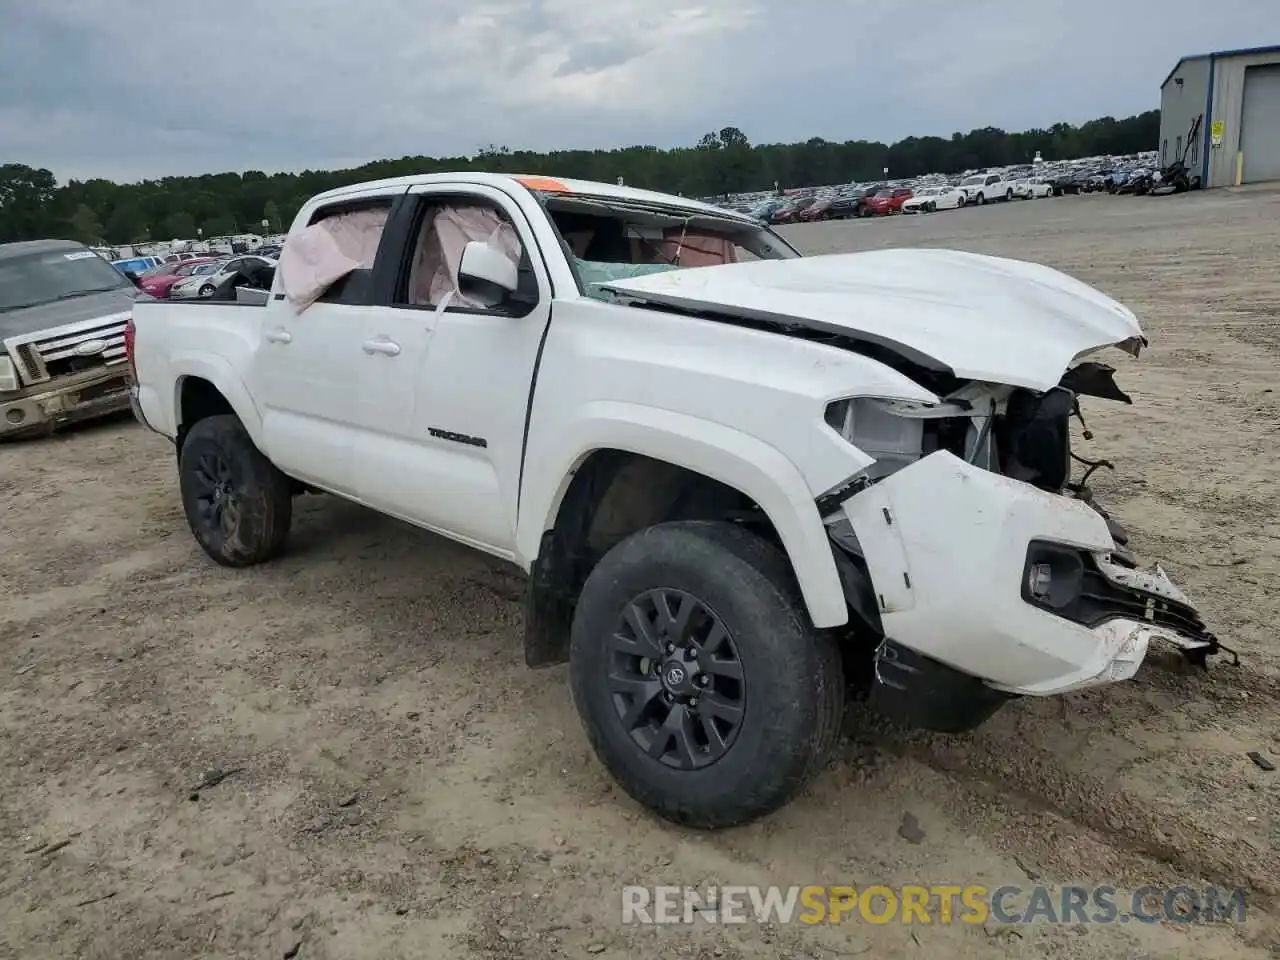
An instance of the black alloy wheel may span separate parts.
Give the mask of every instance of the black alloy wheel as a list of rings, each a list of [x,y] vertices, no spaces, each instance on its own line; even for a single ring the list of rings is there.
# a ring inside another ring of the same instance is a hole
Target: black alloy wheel
[[[745,713],[746,689],[742,665],[735,642],[721,619],[702,601],[684,591],[661,587],[638,595],[626,606],[608,642],[608,685],[618,721],[632,741],[649,757],[679,770],[697,770],[715,763],[733,746]]]
[[[201,451],[192,467],[189,480],[195,514],[193,521],[199,528],[198,533],[210,539],[217,537],[225,540],[234,536],[239,524],[241,512],[241,494],[232,465],[221,452],[214,450]]]

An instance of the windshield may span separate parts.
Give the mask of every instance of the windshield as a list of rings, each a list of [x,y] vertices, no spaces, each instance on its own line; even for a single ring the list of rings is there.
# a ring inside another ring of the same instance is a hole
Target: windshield
[[[551,218],[572,257],[583,294],[605,300],[614,299],[600,285],[627,278],[684,268],[716,265],[761,259],[786,259],[800,255],[773,231],[757,224],[649,202],[576,196],[571,199],[562,194],[542,194]]]
[[[981,185],[985,184],[986,180],[985,176],[974,176],[963,179],[962,185]]]
[[[941,192],[941,188],[935,187],[926,187],[915,190],[915,196],[919,197],[922,196],[930,196],[937,195]]]
[[[885,198],[892,198],[894,195],[894,190],[890,189],[885,189],[878,191],[875,195],[876,197]]]
[[[61,250],[0,259],[0,312],[8,311],[92,293],[128,288],[132,290],[132,284],[109,263],[90,250]]]

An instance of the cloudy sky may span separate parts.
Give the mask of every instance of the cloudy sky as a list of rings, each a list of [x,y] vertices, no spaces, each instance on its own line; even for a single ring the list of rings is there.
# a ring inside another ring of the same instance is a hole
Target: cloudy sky
[[[466,154],[489,143],[529,148],[691,144],[704,131],[733,123],[755,142],[943,135],[990,124],[1015,129],[1133,113],[1158,106],[1158,85],[1180,54],[1280,42],[1280,0],[786,0],[212,0],[0,0],[0,159],[51,168],[60,180],[97,176],[126,179],[241,169],[286,170],[347,166],[382,157]]]

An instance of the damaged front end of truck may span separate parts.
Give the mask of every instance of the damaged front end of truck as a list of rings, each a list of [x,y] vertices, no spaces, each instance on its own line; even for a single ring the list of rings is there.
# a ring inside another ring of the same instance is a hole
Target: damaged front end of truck
[[[1090,438],[1080,407],[1081,395],[1132,402],[1115,384],[1111,366],[1087,360],[1068,370],[1058,385],[1042,394],[1020,387],[973,383],[934,406],[864,398],[841,401],[830,406],[828,423],[845,438],[877,458],[875,464],[819,499],[845,589],[864,634],[877,642],[868,689],[871,707],[907,725],[943,732],[971,730],[1013,696],[1058,694],[1133,677],[1152,644],[1167,643],[1198,665],[1225,648],[1205,624],[1193,603],[1157,564],[1145,568],[1129,546],[1127,532],[1095,500],[1088,480],[1110,462],[1085,458],[1071,449],[1071,420]]]
[[[941,732],[971,730],[1012,697],[1053,695],[1131,678],[1154,643],[1166,643],[1200,665],[1224,648],[1191,601],[1158,566],[1145,567],[1130,549],[1128,534],[1094,499],[1089,480],[1110,463],[1072,451],[1072,420],[1088,440],[1080,397],[1131,403],[1097,353],[1116,348],[1137,357],[1147,338],[1130,310],[1079,280],[1037,264],[944,250],[886,250],[874,252],[738,264],[627,280],[614,288],[649,303],[843,348],[887,365],[925,390],[930,400],[851,394],[827,403],[825,424],[870,463],[816,498],[851,614],[850,630],[871,652],[866,686],[872,707],[909,725]]]

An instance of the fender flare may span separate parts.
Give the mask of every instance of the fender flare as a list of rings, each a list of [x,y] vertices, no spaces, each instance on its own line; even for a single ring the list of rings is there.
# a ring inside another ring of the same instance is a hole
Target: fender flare
[[[172,406],[175,435],[183,426],[181,416],[181,398],[183,383],[187,377],[201,378],[212,384],[226,400],[249,434],[255,445],[263,449],[262,418],[247,389],[234,368],[228,360],[215,355],[191,352],[182,352],[175,355],[172,361],[174,380]]]
[[[758,504],[776,529],[797,580],[810,617],[817,628],[831,628],[849,623],[848,607],[829,539],[811,490],[796,465],[776,448],[733,427],[671,411],[625,402],[601,401],[587,404],[570,423],[546,431],[554,440],[540,459],[549,468],[526,475],[517,529],[517,556],[531,560],[537,556],[543,534],[555,526],[559,509],[577,468],[597,449],[614,449],[661,460],[711,478],[740,491]]]

